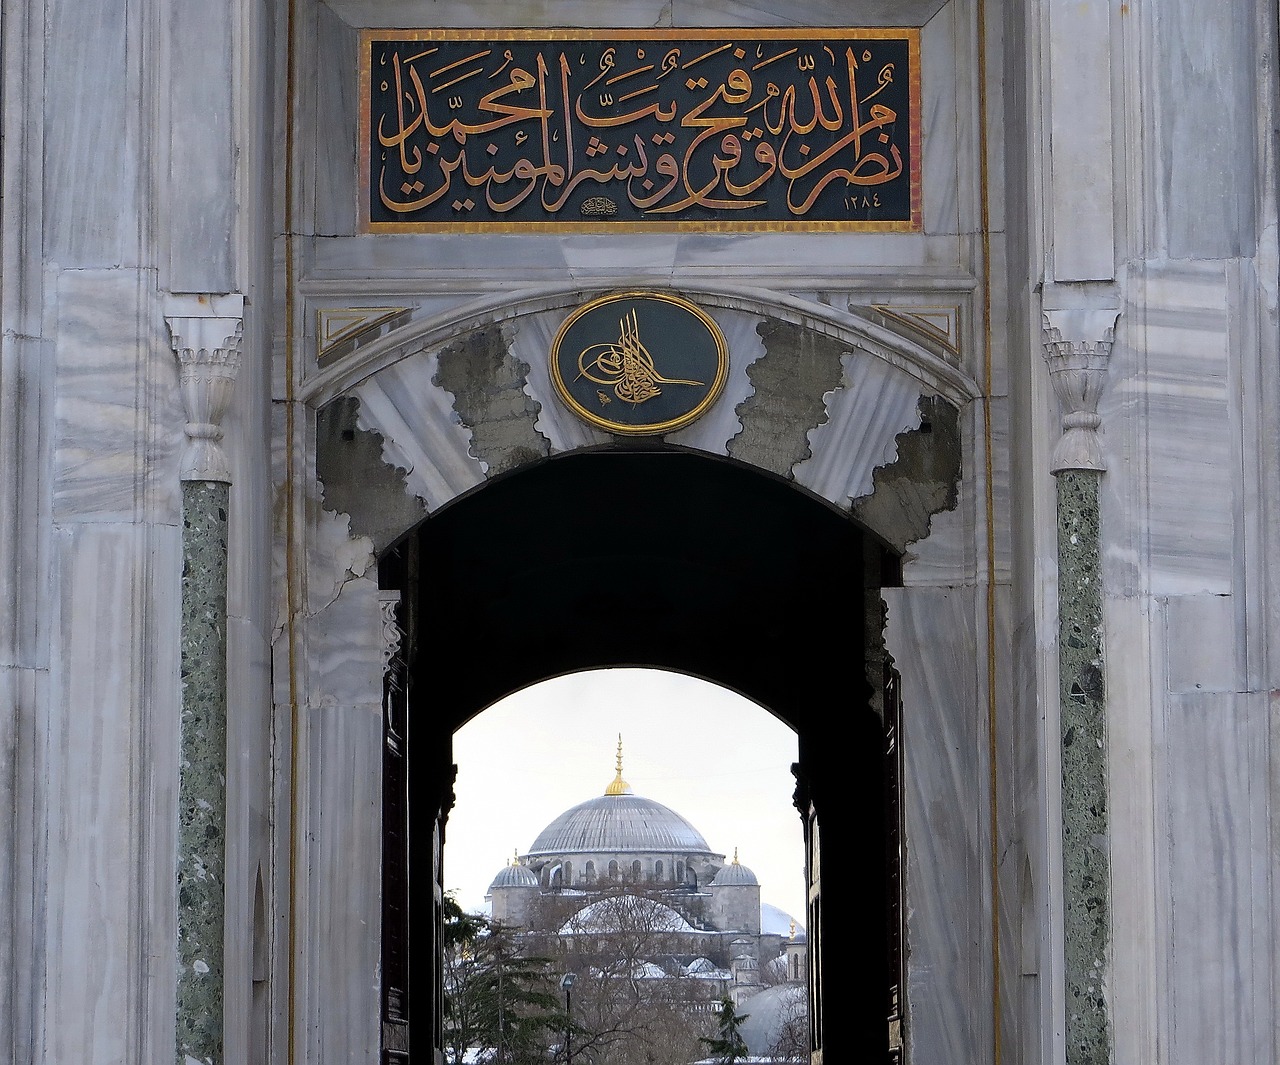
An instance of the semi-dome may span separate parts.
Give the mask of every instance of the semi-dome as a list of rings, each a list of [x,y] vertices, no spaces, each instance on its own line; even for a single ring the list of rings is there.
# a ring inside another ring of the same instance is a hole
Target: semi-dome
[[[691,933],[697,931],[675,909],[653,899],[631,895],[609,897],[583,907],[568,920],[559,930],[562,935],[623,933],[641,930],[648,932]]]
[[[621,775],[621,752],[619,748],[616,777],[603,794],[572,807],[555,818],[536,838],[527,856],[533,857],[622,852],[660,852],[712,854],[709,845],[699,831],[679,814],[658,802],[634,794]]]

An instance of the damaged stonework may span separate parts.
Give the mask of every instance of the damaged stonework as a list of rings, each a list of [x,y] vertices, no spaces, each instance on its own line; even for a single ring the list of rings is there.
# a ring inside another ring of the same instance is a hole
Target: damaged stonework
[[[379,433],[358,427],[359,400],[353,397],[339,397],[317,411],[316,444],[316,467],[326,509],[350,516],[352,537],[369,536],[375,552],[379,552],[406,530],[427,515],[426,506],[408,489],[405,471],[387,464],[383,456],[383,438]]]
[[[940,397],[922,397],[920,401],[920,428],[897,436],[897,460],[890,465],[876,469],[874,475],[875,491],[854,503],[851,513],[858,521],[874,530],[899,552],[928,536],[931,518],[937,513],[955,509],[958,499],[958,485],[962,471],[959,411]]]
[[[826,419],[825,395],[839,387],[843,374],[842,356],[849,346],[841,341],[803,326],[767,317],[756,326],[767,353],[752,364],[748,372],[755,392],[737,408],[743,430],[729,443],[728,452],[733,459],[788,477],[794,467],[810,456],[808,433]]]
[[[541,407],[523,391],[530,367],[512,355],[501,329],[495,325],[473,331],[441,350],[435,383],[455,396],[455,411],[472,433],[472,449],[475,456],[486,464],[489,477],[550,455],[550,442],[537,432],[536,425]]]

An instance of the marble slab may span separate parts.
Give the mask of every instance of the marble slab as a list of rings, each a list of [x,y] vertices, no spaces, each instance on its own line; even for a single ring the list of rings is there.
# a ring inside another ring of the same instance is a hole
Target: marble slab
[[[1162,767],[1165,833],[1161,842],[1168,879],[1166,975],[1170,1065],[1189,1065],[1212,1061],[1264,1062],[1272,1060],[1275,1036],[1271,962],[1275,949],[1271,912],[1273,865],[1269,806],[1270,716],[1275,711],[1267,694],[1204,693],[1170,696],[1163,711],[1166,749]],[[1123,855],[1119,855],[1115,874],[1123,877]]]
[[[166,338],[157,334],[162,325],[146,293],[154,282],[149,273],[132,270],[64,271],[57,276],[57,326],[53,446],[53,511],[55,520],[149,520],[177,524],[180,512],[177,469],[186,421],[178,389],[178,362]]]
[[[137,1013],[150,956],[173,958],[174,928],[166,916],[155,925],[139,925],[140,913],[165,914],[174,906],[172,805],[150,807],[150,801],[174,800],[177,764],[176,735],[169,727],[178,705],[176,633],[179,629],[180,532],[175,528],[149,531],[133,523],[78,523],[59,531],[55,539],[55,598],[48,715],[43,724],[44,778],[40,783],[45,836],[43,955],[47,982],[42,995],[41,1039],[48,1059],[94,1065],[146,1060],[153,1054],[154,1025],[163,1026],[165,1015],[150,1017]],[[139,873],[155,867],[168,875],[154,879]],[[147,574],[149,555],[158,567]],[[171,1059],[172,1043],[162,1055]]]
[[[486,470],[483,463],[471,453],[471,435],[454,412],[454,396],[434,383],[438,365],[438,353],[433,351],[413,356],[385,369],[352,390],[360,401],[358,425],[363,429],[378,432],[383,438],[383,453],[388,464],[405,470],[408,488],[433,511],[462,492],[483,482]]]
[[[920,427],[920,385],[914,378],[870,354],[851,350],[840,357],[843,371],[840,387],[824,396],[827,418],[822,424],[808,433],[810,457],[792,468],[795,481],[845,509],[851,502],[874,492],[874,469],[891,464],[897,457],[896,436]]]
[[[1125,571],[1135,564],[1149,566],[1145,579],[1153,594],[1224,593],[1232,590],[1234,539],[1233,518],[1238,442],[1231,415],[1226,276],[1222,263],[1147,264],[1135,279],[1121,317],[1107,385],[1099,405],[1104,427],[1102,438],[1108,475],[1102,482],[1104,573],[1109,583],[1123,585],[1131,579]]]
[[[974,588],[888,588],[881,593],[887,606],[886,645],[902,678],[906,881],[908,1056],[916,1062],[977,1062],[989,1060],[992,1037],[992,969],[990,901],[986,712],[980,702],[979,647],[980,592]]]

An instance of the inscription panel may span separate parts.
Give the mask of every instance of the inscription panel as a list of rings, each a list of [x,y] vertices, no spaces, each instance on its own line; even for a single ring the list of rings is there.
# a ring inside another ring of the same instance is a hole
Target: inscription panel
[[[914,29],[685,30],[517,31],[366,30],[361,34],[361,230],[368,232],[660,229],[728,230],[921,230],[919,31]]]

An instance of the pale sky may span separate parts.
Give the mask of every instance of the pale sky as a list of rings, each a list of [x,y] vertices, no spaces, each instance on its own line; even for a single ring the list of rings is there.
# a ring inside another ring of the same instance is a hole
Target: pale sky
[[[465,910],[481,910],[489,884],[517,851],[526,852],[542,829],[567,808],[602,794],[614,778],[618,736],[622,737],[623,777],[633,792],[673,809],[700,831],[712,849],[749,867],[761,882],[761,899],[805,924],[804,852],[800,818],[791,801],[795,783],[789,768],[798,758],[795,732],[758,705],[718,686],[678,674],[644,669],[612,669],[570,675],[527,688],[493,705],[454,734],[456,806],[449,816],[445,852],[445,884]]]

